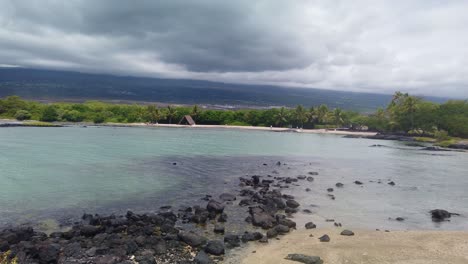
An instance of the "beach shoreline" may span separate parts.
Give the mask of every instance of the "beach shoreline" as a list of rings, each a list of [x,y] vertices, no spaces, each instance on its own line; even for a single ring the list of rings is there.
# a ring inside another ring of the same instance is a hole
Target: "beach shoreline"
[[[468,263],[468,231],[445,231],[421,230],[399,231],[353,230],[355,236],[346,236],[340,235],[342,228],[332,229],[314,229],[308,230],[302,229],[294,231],[282,237],[278,240],[272,240],[267,244],[252,244],[247,247],[238,262],[244,264],[252,264],[273,263],[284,264],[299,263],[284,259],[289,254],[304,254],[310,256],[319,256],[326,264],[357,263],[361,264],[390,263],[397,264],[448,263],[457,264]],[[327,233],[330,237],[330,242],[320,242],[318,238]]]
[[[66,122],[55,122],[51,124],[56,124],[59,126],[87,126],[110,127],[143,127],[156,128],[160,127],[165,128],[180,128],[203,129],[221,129],[244,130],[254,130],[261,131],[282,132],[301,133],[322,134],[345,135],[364,136],[375,136],[378,132],[358,131],[347,131],[332,129],[312,129],[290,128],[274,127],[252,126],[217,125],[190,125],[168,124],[131,123],[101,123],[99,124],[83,122],[78,123]],[[0,125],[10,124],[10,126],[27,126],[24,124],[32,123],[38,121],[21,121],[6,119],[0,119]]]

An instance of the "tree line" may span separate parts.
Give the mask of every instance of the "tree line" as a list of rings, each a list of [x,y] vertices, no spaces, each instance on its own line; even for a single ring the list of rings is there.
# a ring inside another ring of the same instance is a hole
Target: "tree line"
[[[301,105],[294,108],[251,109],[247,110],[222,110],[204,109],[196,105],[192,107],[173,106],[159,107],[155,105],[121,104],[113,104],[96,101],[90,101],[82,103],[52,103],[48,104],[24,100],[16,96],[10,96],[0,100],[0,117],[7,118],[15,118],[19,120],[37,120],[49,122],[59,121],[74,122],[87,122],[102,123],[106,122],[127,123],[145,122],[150,123],[178,123],[184,115],[190,115],[198,124],[219,125],[239,125],[311,128],[332,128],[345,127],[353,129],[361,129],[365,127],[372,131],[427,135],[445,134],[460,137],[468,137],[468,102],[461,100],[452,100],[442,104],[433,103],[405,93],[396,92],[387,107],[378,109],[375,113],[367,114],[343,110],[339,108],[331,109],[324,105],[307,108]]]

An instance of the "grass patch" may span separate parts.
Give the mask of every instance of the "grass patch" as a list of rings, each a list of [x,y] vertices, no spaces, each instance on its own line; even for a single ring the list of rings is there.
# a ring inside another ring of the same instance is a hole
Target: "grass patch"
[[[60,127],[61,125],[54,124],[49,122],[35,121],[31,122],[25,122],[21,125],[23,126],[38,127]]]
[[[420,142],[435,143],[437,140],[433,138],[427,137],[412,137],[416,140],[414,141]]]
[[[436,146],[445,147],[449,147],[450,145],[458,143],[458,141],[461,139],[455,138],[450,138],[450,139],[438,142],[435,144]]]

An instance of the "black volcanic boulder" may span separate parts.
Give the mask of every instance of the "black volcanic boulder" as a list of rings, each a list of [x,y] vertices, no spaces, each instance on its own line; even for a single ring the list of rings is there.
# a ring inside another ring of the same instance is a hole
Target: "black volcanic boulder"
[[[256,241],[261,239],[262,237],[263,239],[263,234],[259,232],[245,232],[242,236],[241,238],[242,242]]]
[[[205,252],[217,256],[224,255],[225,251],[224,243],[222,241],[218,240],[210,240],[205,247]]]
[[[218,213],[222,213],[223,212],[225,207],[223,203],[219,201],[215,200],[210,200],[207,205],[207,210],[210,212]]]
[[[216,263],[203,251],[200,251],[195,257],[193,262],[196,264],[212,264]]]
[[[432,221],[437,222],[445,221],[445,220],[449,218],[453,215],[458,215],[460,214],[452,213],[451,213],[445,210],[441,209],[435,209],[430,211],[432,219]]]
[[[196,234],[192,232],[185,232],[181,231],[183,232],[179,232],[178,237],[180,240],[189,245],[193,247],[197,247],[201,246],[205,244],[207,240],[206,238]]]
[[[286,203],[287,206],[291,208],[298,208],[300,205],[297,201],[293,200],[287,200]]]
[[[239,247],[240,245],[240,239],[238,235],[230,234],[226,235],[225,234],[224,241],[225,245],[228,247],[234,248],[235,247]]]
[[[276,219],[270,214],[266,212],[261,208],[257,207],[251,207],[249,211],[250,211],[253,226],[258,226],[264,228],[262,229],[267,229],[271,228],[276,225]]]
[[[41,246],[39,249],[39,253],[38,258],[39,256],[40,263],[56,263],[57,261],[58,256],[60,252],[60,245],[58,244],[48,244]]]
[[[89,225],[85,225],[80,228],[80,234],[87,237],[92,237],[101,232],[102,230],[102,228],[97,226]]]
[[[309,222],[305,224],[305,228],[308,229],[312,229],[316,228],[316,226],[313,222]]]

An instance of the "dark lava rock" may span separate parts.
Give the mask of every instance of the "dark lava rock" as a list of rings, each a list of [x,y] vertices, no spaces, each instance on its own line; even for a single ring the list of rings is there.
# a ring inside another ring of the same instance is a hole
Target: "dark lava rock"
[[[39,256],[38,256],[41,263],[56,263],[57,261],[58,256],[60,252],[60,245],[58,244],[48,244],[39,248]]]
[[[354,232],[350,230],[343,230],[340,234],[340,235],[347,236],[354,236]]]
[[[296,177],[299,178],[297,179],[303,180],[307,178],[308,177],[304,175],[300,175]]]
[[[389,184],[387,185],[395,186],[395,182],[391,181],[387,183]]]
[[[298,262],[306,264],[322,264],[323,262],[320,257],[316,256],[310,256],[302,254],[288,254],[288,255],[285,259],[292,261]]]
[[[236,200],[236,196],[232,194],[226,193],[224,193],[220,195],[219,198],[223,201],[232,201]]]
[[[277,236],[278,236],[278,234],[277,230],[273,228],[273,229],[268,230],[266,234],[267,238],[273,238]]]
[[[204,251],[200,251],[196,256],[194,259],[194,263],[197,264],[214,264],[214,262]]]
[[[296,228],[296,222],[295,222],[290,219],[289,219],[285,217],[287,216],[278,214],[279,215],[276,215],[277,224],[286,226],[290,228]]]
[[[339,182],[334,185],[339,188],[345,187],[344,186],[344,184],[340,182]]]
[[[210,212],[221,213],[223,212],[225,207],[222,203],[222,202],[214,200],[210,200],[208,204],[207,205],[207,210]]]
[[[224,236],[224,242],[226,246],[232,248],[241,246],[240,245],[240,239],[238,235],[231,234]]]
[[[309,175],[315,175],[313,176],[318,175],[320,174],[317,172],[308,172]]]
[[[255,241],[260,240],[263,236],[263,234],[259,232],[245,232],[242,236],[241,240],[244,242]]]
[[[293,214],[298,212],[298,209],[294,208],[287,207],[285,210],[285,213],[289,214]]]
[[[319,238],[320,242],[329,242],[330,241],[330,237],[326,234],[324,235]]]
[[[87,237],[91,237],[94,236],[102,231],[101,227],[89,225],[85,225],[80,228],[80,234]]]
[[[198,247],[206,243],[206,238],[196,234],[192,232],[181,232],[177,235],[180,240],[193,247]]]
[[[310,188],[306,188],[305,190],[306,192],[310,192],[312,190]]]
[[[316,226],[313,222],[309,222],[305,224],[305,228],[308,229],[312,229],[316,228]]]
[[[277,231],[278,234],[285,234],[289,233],[290,229],[288,226],[282,225],[278,225],[273,228],[276,232]]]
[[[308,178],[307,176],[307,181],[311,182],[314,181],[314,178],[310,176]]]
[[[304,213],[308,214],[312,214],[312,211],[308,209],[304,209],[303,212]]]
[[[361,185],[364,184],[360,181],[355,181],[353,182],[357,185]]]
[[[210,240],[205,247],[205,252],[217,256],[224,255],[225,251],[224,243],[222,241],[218,240]]]
[[[221,215],[219,216],[217,221],[223,223],[223,222],[227,222],[228,217],[226,213],[221,213],[223,214],[219,214]]]
[[[258,241],[261,243],[268,243],[268,238],[265,236],[263,237]]]
[[[329,192],[333,192],[335,190],[332,188],[328,188],[327,191]]]
[[[287,206],[291,208],[298,208],[300,205],[297,201],[293,200],[287,200],[286,203]]]
[[[449,218],[453,215],[458,215],[460,214],[452,213],[451,213],[445,210],[441,209],[435,209],[430,211],[432,219],[432,221],[437,222],[445,221],[445,220]]]
[[[225,233],[225,229],[224,225],[218,224],[216,224],[214,228],[214,232],[217,233],[223,234]]]
[[[252,224],[263,228],[266,229],[272,228],[276,223],[276,219],[270,214],[266,212],[259,208],[251,208],[250,212],[252,219]]]
[[[402,217],[398,217],[394,220],[401,221],[403,221],[406,220]]]

